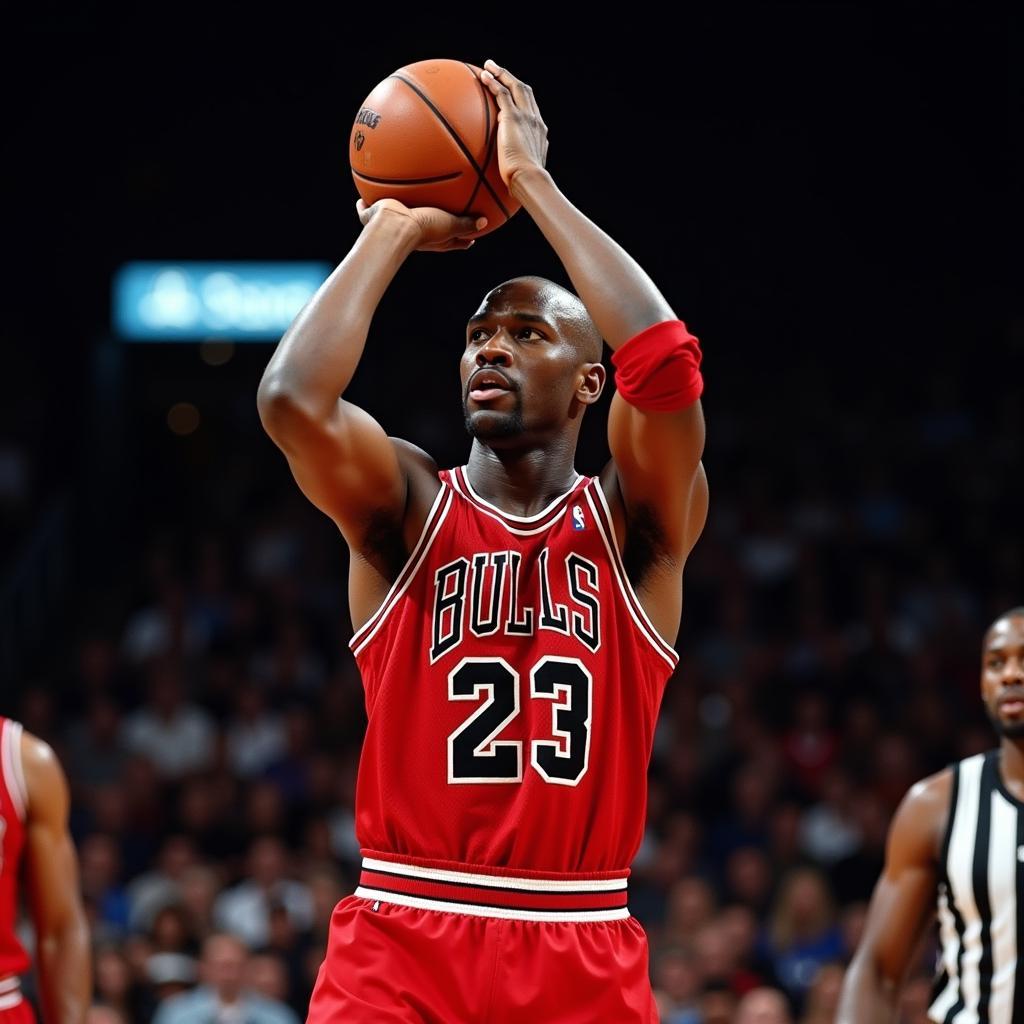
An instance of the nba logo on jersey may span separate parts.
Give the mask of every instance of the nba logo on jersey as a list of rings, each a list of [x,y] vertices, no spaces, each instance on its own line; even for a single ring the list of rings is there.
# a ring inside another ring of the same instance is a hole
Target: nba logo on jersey
[[[572,512],[573,530],[580,531],[584,530],[586,525],[582,506],[578,505],[573,505]]]

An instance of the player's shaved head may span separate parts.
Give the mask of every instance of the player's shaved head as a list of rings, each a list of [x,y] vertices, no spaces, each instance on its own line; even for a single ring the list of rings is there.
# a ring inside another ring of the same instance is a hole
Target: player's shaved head
[[[1024,620],[1024,605],[1011,609],[998,616],[990,625],[986,631],[983,640],[983,647],[987,647],[995,634],[1004,631],[1005,627],[1009,624],[1011,620]]]
[[[492,289],[485,297],[476,316],[500,305],[509,304],[521,307],[524,301],[532,300],[541,319],[549,320],[560,334],[575,344],[584,362],[600,362],[603,349],[603,339],[582,301],[572,292],[553,281],[536,275],[526,275],[507,280]]]

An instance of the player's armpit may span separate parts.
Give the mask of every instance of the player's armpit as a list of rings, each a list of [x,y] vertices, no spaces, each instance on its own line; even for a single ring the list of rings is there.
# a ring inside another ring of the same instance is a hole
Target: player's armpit
[[[22,758],[28,798],[24,865],[29,901],[37,937],[37,957],[45,1019],[60,1024],[76,1024],[84,1020],[91,997],[91,977],[88,928],[80,898],[77,856],[68,830],[69,798],[67,781],[55,754],[49,746],[34,736],[22,734]]]
[[[885,866],[872,895],[862,940],[845,978],[837,1024],[862,1024],[867,1021],[883,1022],[894,1015],[898,995],[925,926],[934,914],[939,852],[949,810],[952,774],[948,770],[916,784],[904,798],[893,819],[888,837]]]
[[[707,485],[701,464],[705,435],[705,426],[700,400],[675,412],[644,412],[629,404],[617,393],[612,399],[608,425],[609,444],[618,485],[623,501],[627,524],[640,510],[653,519],[662,553],[682,564],[703,528],[707,505]]]

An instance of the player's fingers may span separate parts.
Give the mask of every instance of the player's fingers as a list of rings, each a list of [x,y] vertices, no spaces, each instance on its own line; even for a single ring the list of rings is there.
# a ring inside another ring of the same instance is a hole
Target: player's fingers
[[[523,109],[539,115],[539,110],[532,89],[527,83],[523,82],[489,58],[484,64],[485,70],[489,71],[494,78],[509,89],[517,106]]]
[[[369,209],[366,205],[362,198],[359,198],[356,203],[357,214],[361,223],[365,226],[367,224],[370,217]]]
[[[487,225],[487,218],[483,217],[465,216],[453,218],[454,224],[453,229],[449,232],[455,236],[466,235],[482,229]]]
[[[484,83],[490,90],[495,97],[500,111],[511,105],[515,106],[515,100],[510,91],[498,78],[489,71],[485,69],[482,74],[481,78]]]

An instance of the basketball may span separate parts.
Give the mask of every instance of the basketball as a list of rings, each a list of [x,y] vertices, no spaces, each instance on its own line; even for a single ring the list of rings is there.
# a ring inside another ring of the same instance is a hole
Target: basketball
[[[353,123],[349,149],[351,171],[358,192],[367,205],[383,198],[394,198],[409,207],[434,206],[456,215],[484,216],[489,221],[484,229],[465,237],[479,237],[505,224],[521,205],[511,195],[500,177],[497,152],[497,103],[480,77],[481,68],[453,58],[419,61],[401,67],[375,86],[362,104]]]

